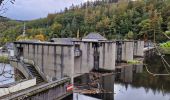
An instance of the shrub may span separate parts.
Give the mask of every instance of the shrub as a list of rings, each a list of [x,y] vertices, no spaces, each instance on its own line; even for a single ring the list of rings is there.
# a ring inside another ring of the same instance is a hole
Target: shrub
[[[8,57],[2,56],[0,56],[0,63],[9,63],[9,61]]]

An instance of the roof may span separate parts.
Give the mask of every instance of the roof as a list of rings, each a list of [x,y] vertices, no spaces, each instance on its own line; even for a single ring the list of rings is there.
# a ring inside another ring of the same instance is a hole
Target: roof
[[[73,43],[69,42],[71,43],[65,43],[51,42],[38,42],[24,41],[17,41],[13,43],[16,44],[26,44],[39,45],[54,45],[67,46],[73,46]]]
[[[52,42],[61,43],[66,43],[66,44],[74,41],[78,41],[78,39],[74,38],[52,38],[51,40]]]
[[[82,39],[86,39],[99,40],[97,41],[103,40],[107,40],[107,39],[98,33],[92,32],[90,33]]]

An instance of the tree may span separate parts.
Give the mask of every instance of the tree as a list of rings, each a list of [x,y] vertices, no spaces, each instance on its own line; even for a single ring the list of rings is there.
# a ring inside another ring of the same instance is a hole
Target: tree
[[[125,38],[128,39],[134,39],[134,33],[131,31],[129,31],[128,34],[126,34]]]
[[[170,22],[168,22],[167,24],[167,28],[170,32]]]
[[[150,31],[150,26],[151,28],[150,23],[150,19],[146,19],[142,21],[140,22],[142,23],[139,23],[140,30],[139,34],[138,34],[140,38],[143,38],[143,36],[151,36],[149,35]]]
[[[29,40],[30,39],[26,36],[21,35],[17,37],[16,40],[17,41],[25,40]]]
[[[78,29],[78,26],[77,19],[74,17],[71,23],[71,29],[73,33],[76,33]]]
[[[51,36],[52,35],[51,37],[56,36],[54,37],[59,36],[60,32],[61,32],[62,26],[60,23],[56,22],[51,26],[52,32]]]
[[[42,34],[38,34],[40,35],[35,35],[35,38],[34,39],[42,41],[45,41],[45,36]]]
[[[153,41],[156,42],[156,35],[160,35],[158,34],[162,33],[161,26],[162,22],[162,18],[161,15],[156,11],[158,10],[153,10],[155,11],[150,11],[150,25],[151,31],[153,34]]]

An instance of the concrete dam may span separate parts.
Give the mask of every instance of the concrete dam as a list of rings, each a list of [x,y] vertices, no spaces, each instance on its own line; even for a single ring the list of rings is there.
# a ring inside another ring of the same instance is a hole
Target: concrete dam
[[[120,63],[134,60],[137,57],[143,57],[144,55],[143,51],[144,45],[144,41],[132,40],[118,40],[110,41],[103,37],[97,33],[91,33],[85,37],[81,40],[74,38],[53,38],[50,42],[28,41],[18,41],[14,42],[14,50],[10,58],[10,64],[22,73],[23,77],[25,77],[27,81],[32,80],[32,86],[23,88],[23,89],[27,89],[30,91],[22,90],[16,90],[13,94],[8,93],[1,97],[3,99],[8,97],[12,97],[10,99],[24,98],[33,100],[37,97],[39,97],[43,100],[51,100],[55,98],[61,99],[71,94],[73,92],[68,90],[70,85],[71,87],[74,83],[73,80],[80,75],[101,69],[105,70],[114,71]],[[32,93],[37,87],[42,87],[38,92]],[[50,94],[54,94],[59,93],[58,97]],[[50,88],[42,88],[45,86]],[[51,89],[50,86],[54,86]],[[24,91],[22,93],[19,91]],[[30,93],[30,95],[27,94]]]

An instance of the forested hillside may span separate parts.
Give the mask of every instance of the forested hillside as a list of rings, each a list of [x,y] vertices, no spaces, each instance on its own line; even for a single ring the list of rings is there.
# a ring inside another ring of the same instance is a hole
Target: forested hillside
[[[158,41],[166,41],[166,37],[162,33],[170,34],[170,0],[140,0],[128,2],[122,0],[121,2],[115,3],[115,0],[110,0],[109,2],[99,1],[93,2],[89,2],[79,5],[75,6],[73,5],[69,8],[65,8],[65,10],[55,14],[50,14],[45,18],[29,21],[25,22],[26,24],[26,30],[27,38],[32,38],[36,35],[43,34],[48,39],[54,37],[76,37],[79,32],[80,38],[84,36],[90,32],[95,32],[93,31],[99,32],[103,35],[109,39],[150,39],[154,40],[154,35],[157,42]],[[1,19],[0,26],[0,30],[1,40],[2,43],[8,41],[14,41],[22,32],[23,26],[23,22],[14,21],[8,20],[2,21]]]
[[[20,35],[22,30],[22,26],[20,25],[22,25],[20,21],[17,21],[11,20],[7,18],[0,16],[0,45],[1,45],[9,41],[14,41],[18,35]]]

